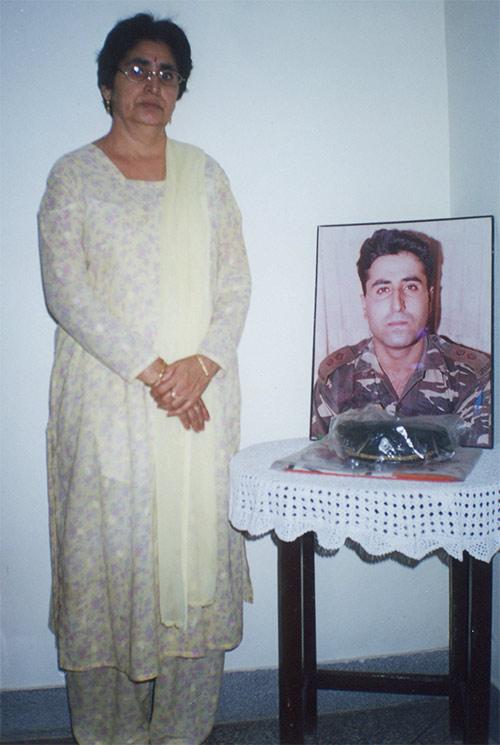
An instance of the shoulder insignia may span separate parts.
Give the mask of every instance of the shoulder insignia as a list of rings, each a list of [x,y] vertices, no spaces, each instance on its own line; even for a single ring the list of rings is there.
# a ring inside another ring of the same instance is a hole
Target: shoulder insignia
[[[436,336],[438,347],[443,355],[454,362],[462,364],[470,369],[477,374],[482,374],[491,368],[491,359],[489,354],[457,343],[445,337],[440,336]]]
[[[337,369],[355,360],[361,353],[369,341],[365,340],[353,346],[345,346],[329,354],[321,363],[318,372],[318,378],[324,382]]]

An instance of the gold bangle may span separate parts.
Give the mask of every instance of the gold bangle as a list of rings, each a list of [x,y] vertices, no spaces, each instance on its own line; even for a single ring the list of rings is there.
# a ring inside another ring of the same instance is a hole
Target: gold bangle
[[[206,377],[209,377],[209,373],[205,364],[202,358],[198,355],[196,355],[196,357]]]

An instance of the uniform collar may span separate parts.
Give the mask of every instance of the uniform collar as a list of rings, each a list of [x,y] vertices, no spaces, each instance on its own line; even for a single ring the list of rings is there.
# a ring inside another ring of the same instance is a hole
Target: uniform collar
[[[424,349],[421,357],[413,373],[408,380],[400,400],[418,383],[423,379],[442,384],[446,383],[445,375],[442,370],[447,368],[443,365],[443,356],[437,344],[435,335],[426,333],[424,341]],[[382,369],[377,358],[374,347],[373,338],[370,338],[360,357],[360,366],[367,369],[370,368],[384,385],[386,385],[393,394],[396,394],[389,379]]]

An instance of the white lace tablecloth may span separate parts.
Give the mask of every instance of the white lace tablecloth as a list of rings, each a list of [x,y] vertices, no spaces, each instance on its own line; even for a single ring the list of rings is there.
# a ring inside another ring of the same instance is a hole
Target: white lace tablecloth
[[[500,460],[498,450],[484,450],[474,469],[464,482],[442,483],[305,474],[273,470],[269,467],[276,460],[301,449],[308,444],[308,439],[292,439],[259,444],[246,448],[234,456],[231,463],[231,487],[230,520],[234,527],[257,537],[272,531],[282,540],[291,541],[308,531],[314,531],[321,546],[326,549],[338,549],[348,538],[358,543],[371,555],[381,555],[397,551],[415,560],[441,547],[454,558],[461,559],[464,550],[477,559],[489,561],[500,548]]]

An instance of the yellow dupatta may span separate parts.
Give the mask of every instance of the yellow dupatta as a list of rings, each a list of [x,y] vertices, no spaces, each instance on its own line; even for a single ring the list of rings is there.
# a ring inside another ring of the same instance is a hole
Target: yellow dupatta
[[[163,625],[187,628],[188,606],[206,606],[214,601],[217,567],[217,546],[215,464],[215,441],[213,425],[210,421],[203,432],[186,431],[177,417],[168,418],[165,413],[158,411],[154,417],[157,524],[159,567],[160,611]],[[169,362],[194,354],[208,329],[212,310],[210,290],[210,224],[205,183],[205,154],[199,149],[169,139],[167,143],[167,179],[161,227],[160,262],[160,321],[158,333],[158,347],[162,356]],[[209,411],[214,404],[214,393],[210,384],[203,397]]]

